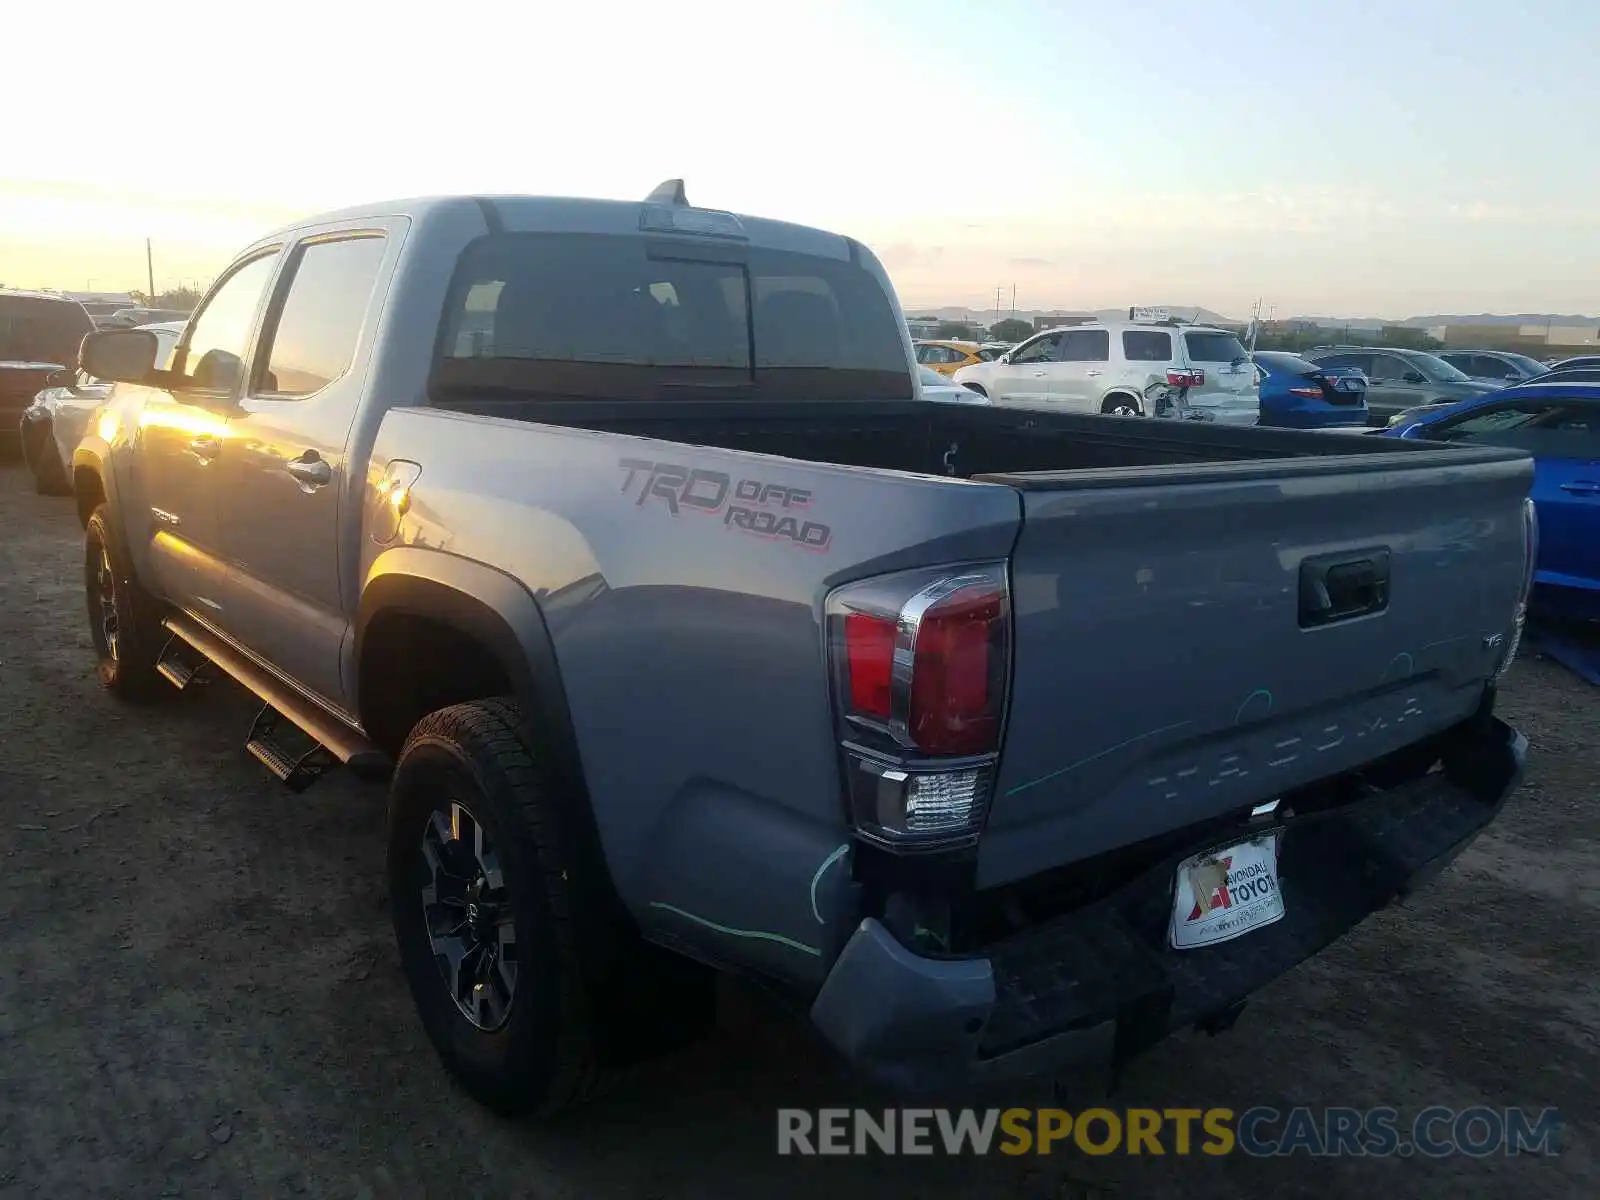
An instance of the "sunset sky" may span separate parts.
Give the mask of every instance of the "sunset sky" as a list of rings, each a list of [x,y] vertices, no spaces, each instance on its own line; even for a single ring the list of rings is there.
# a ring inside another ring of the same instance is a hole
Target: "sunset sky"
[[[691,202],[820,225],[860,237],[882,256],[907,306],[965,303],[989,308],[999,284],[1025,308],[1191,303],[1242,316],[1260,294],[1279,314],[1402,316],[1426,312],[1600,312],[1600,156],[1593,155],[1600,7],[1565,0],[1246,3],[892,0],[771,5],[700,0],[480,3],[383,9],[337,0],[251,5],[110,3],[29,6],[7,16],[7,43],[61,50],[9,57],[0,203],[0,283],[114,291],[144,284],[144,237],[154,239],[158,287],[210,277],[242,243],[302,213],[390,196],[483,191],[640,198],[661,178],[685,176]]]

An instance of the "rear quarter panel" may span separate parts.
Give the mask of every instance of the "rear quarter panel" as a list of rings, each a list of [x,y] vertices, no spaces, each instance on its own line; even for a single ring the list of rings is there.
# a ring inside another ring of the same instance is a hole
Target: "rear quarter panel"
[[[540,605],[555,651],[610,871],[621,896],[649,933],[711,958],[727,958],[795,979],[818,980],[838,928],[830,915],[848,880],[847,845],[822,631],[822,603],[829,588],[851,579],[910,566],[1005,558],[1015,540],[1021,501],[1010,487],[825,465],[565,428],[403,407],[387,413],[374,445],[374,470],[397,458],[421,464],[408,512],[387,543],[379,507],[369,514],[363,556],[364,577],[389,546],[407,546],[491,564],[521,580]],[[740,512],[765,512],[760,530],[741,528]]]

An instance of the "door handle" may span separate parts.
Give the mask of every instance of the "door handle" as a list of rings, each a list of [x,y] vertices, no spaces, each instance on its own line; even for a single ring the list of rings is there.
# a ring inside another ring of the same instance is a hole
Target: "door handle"
[[[1041,378],[1046,377],[1047,373],[1045,370],[1037,370],[1032,373],[1034,378]]]
[[[1097,369],[1091,369],[1086,372],[1087,377],[1096,377],[1104,373]]]
[[[204,464],[214,460],[220,455],[221,447],[220,439],[211,435],[200,435],[191,439],[187,448],[189,453]]]
[[[297,481],[303,491],[310,492],[329,483],[332,477],[332,467],[313,450],[308,450],[298,458],[286,462],[285,470]]]
[[[1560,485],[1561,490],[1577,495],[1590,496],[1600,496],[1600,482],[1582,479]]]

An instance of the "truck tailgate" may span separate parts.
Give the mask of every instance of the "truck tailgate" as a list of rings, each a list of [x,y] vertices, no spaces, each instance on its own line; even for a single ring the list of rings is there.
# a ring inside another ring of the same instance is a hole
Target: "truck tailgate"
[[[979,886],[998,885],[1271,799],[1289,789],[1358,767],[1471,715],[1505,648],[1524,574],[1524,504],[1532,482],[1532,460],[1511,451],[1446,448],[1425,452],[979,477],[1012,485],[1021,493],[1025,520],[1012,557],[1015,669],[1000,771],[979,859]]]

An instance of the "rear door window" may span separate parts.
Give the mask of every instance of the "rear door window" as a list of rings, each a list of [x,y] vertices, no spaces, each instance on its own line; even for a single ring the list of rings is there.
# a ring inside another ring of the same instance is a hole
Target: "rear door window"
[[[1168,332],[1148,330],[1127,330],[1121,336],[1124,358],[1131,362],[1170,362],[1172,358],[1172,347],[1171,336]]]
[[[913,390],[901,333],[884,290],[868,272],[850,262],[782,251],[706,248],[696,243],[651,242],[642,236],[507,234],[483,238],[464,252],[447,308],[434,387],[562,399],[652,400],[672,397],[855,400],[910,399]]]
[[[1062,335],[1061,362],[1105,362],[1109,360],[1109,331],[1104,329],[1068,330]]]
[[[1372,367],[1369,374],[1374,382],[1385,383],[1402,383],[1408,375],[1420,374],[1411,364],[1395,355],[1372,355]]]

